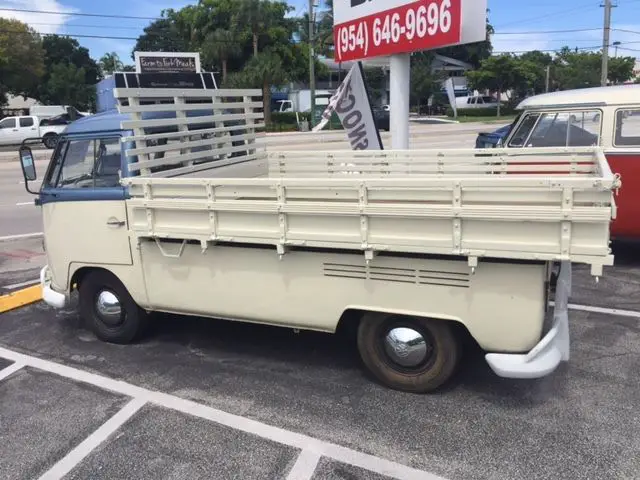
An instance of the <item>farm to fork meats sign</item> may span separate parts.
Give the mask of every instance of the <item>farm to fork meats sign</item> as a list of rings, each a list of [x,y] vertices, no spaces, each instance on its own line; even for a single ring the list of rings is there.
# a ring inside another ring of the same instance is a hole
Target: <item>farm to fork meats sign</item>
[[[487,0],[421,0],[417,1],[397,0],[334,0],[334,37],[336,49],[335,60],[339,62],[439,48],[446,46],[478,42],[486,39],[486,16]]]

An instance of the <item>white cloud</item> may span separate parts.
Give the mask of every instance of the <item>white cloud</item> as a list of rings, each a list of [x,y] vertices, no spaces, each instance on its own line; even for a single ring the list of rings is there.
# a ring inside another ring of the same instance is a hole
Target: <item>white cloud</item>
[[[33,12],[0,11],[0,17],[16,19],[28,24],[35,30],[43,34],[54,33],[61,33],[65,25],[72,17],[71,15],[57,14],[49,14]],[[75,12],[76,10],[65,6],[56,0],[0,0],[0,8],[43,11],[54,12]]]

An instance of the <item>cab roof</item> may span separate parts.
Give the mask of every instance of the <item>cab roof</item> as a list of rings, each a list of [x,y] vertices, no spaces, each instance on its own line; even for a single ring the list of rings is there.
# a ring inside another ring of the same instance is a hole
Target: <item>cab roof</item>
[[[626,105],[636,105],[640,106],[640,85],[618,85],[620,86],[597,87],[547,93],[530,97],[522,101],[517,107],[518,110],[566,107],[585,106]]]

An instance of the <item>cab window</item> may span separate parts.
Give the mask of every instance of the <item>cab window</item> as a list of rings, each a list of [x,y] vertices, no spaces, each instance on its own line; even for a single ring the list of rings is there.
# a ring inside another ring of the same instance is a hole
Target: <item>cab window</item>
[[[526,119],[521,124],[509,145],[515,147],[568,147],[595,146],[600,144],[601,118],[601,112],[597,110],[582,111],[552,112],[537,114],[532,114],[530,119]]]
[[[0,128],[16,128],[16,119],[14,118],[7,118],[0,121]]]
[[[109,137],[111,138],[65,140],[59,143],[53,159],[54,164],[47,185],[54,188],[89,188],[120,187],[119,172],[121,164],[121,146],[119,137]]]
[[[640,109],[626,109],[616,111],[616,122],[615,129],[614,146],[621,147],[633,146],[634,147],[640,147]]]

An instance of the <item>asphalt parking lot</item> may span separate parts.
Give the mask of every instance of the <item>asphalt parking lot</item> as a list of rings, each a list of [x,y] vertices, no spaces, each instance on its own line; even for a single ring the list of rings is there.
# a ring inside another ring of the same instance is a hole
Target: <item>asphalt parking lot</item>
[[[423,396],[390,391],[372,381],[360,367],[358,355],[344,337],[157,314],[151,333],[137,345],[119,346],[102,343],[84,328],[73,307],[56,313],[40,302],[0,315],[0,478],[23,479],[47,478],[292,479],[382,479],[386,478],[465,479],[634,479],[640,471],[640,384],[640,269],[640,254],[635,246],[616,246],[616,267],[608,269],[597,285],[584,269],[575,269],[571,316],[572,358],[549,377],[531,382],[499,379],[487,367],[480,352],[470,349],[458,377],[439,394]],[[18,271],[14,260],[0,251],[0,287],[28,282],[38,271],[24,258]]]

